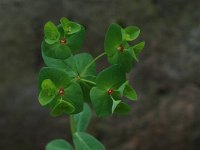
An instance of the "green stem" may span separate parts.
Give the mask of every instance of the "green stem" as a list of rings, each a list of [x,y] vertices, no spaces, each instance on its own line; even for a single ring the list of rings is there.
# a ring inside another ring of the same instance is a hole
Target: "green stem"
[[[72,136],[76,131],[76,126],[75,121],[72,114],[71,116],[70,114],[70,125]]]
[[[99,55],[89,63],[81,73],[82,76],[92,64],[100,58],[105,55],[107,54],[104,52]]]
[[[91,84],[96,85],[96,83],[92,81],[84,79],[80,79],[80,80]]]

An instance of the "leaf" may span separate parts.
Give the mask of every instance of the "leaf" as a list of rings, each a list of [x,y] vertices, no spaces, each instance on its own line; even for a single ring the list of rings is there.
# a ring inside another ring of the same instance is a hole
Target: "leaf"
[[[83,99],[83,95],[80,85],[74,82],[72,82],[69,86],[64,89],[65,93],[63,97],[63,99],[65,99],[69,101],[75,108],[75,111],[72,113],[75,114],[81,112],[83,109],[83,103],[84,103]]]
[[[127,26],[129,27],[125,28],[125,40],[130,41],[134,40],[138,37],[140,33],[140,29],[138,27],[134,26]]]
[[[42,106],[44,106],[51,102],[55,97],[57,93],[57,91],[56,87],[53,82],[49,79],[45,79],[45,81],[44,79],[41,86],[42,90],[40,92],[39,97],[39,101]]]
[[[86,53],[80,53],[82,54],[78,54],[69,58],[70,59],[65,60],[66,68],[65,70],[73,77],[71,78],[77,77],[79,74],[80,78],[86,78],[92,76],[96,76],[96,66],[94,62],[92,65],[90,65],[85,71],[86,65],[87,67],[89,63],[93,61],[93,57],[90,54]]]
[[[124,115],[129,113],[131,111],[131,107],[125,103],[124,102],[120,102],[115,109],[114,113],[121,114],[123,115],[124,113]]]
[[[82,25],[80,31],[77,32],[73,34],[67,35],[67,44],[70,48],[73,53],[75,53],[80,50],[82,46],[84,41],[85,29]]]
[[[46,146],[45,150],[73,150],[72,146],[65,140],[61,139],[57,139],[50,141]]]
[[[123,52],[118,52],[113,55],[112,57],[108,57],[109,62],[112,64],[118,64],[122,66],[122,70],[123,69],[127,72],[129,72],[131,70],[133,62],[133,59],[130,52],[127,50]]]
[[[132,51],[133,58],[137,61],[140,61],[138,59],[140,52],[144,49],[145,43],[146,42],[141,42],[135,45],[136,46],[131,47]]]
[[[99,141],[89,134],[82,132],[76,132],[73,136],[73,141],[75,145],[76,150],[105,150],[105,148]]]
[[[64,69],[66,66],[63,60],[59,59],[54,59],[56,58],[48,57],[47,54],[46,56],[42,50],[42,56],[45,63],[48,67],[56,68],[60,69]]]
[[[71,57],[71,52],[70,48],[66,45],[62,44],[64,45],[62,45],[58,43],[57,43],[50,45],[44,42],[42,44],[42,51],[44,55],[45,56],[50,57],[56,59],[67,59],[70,55]]]
[[[63,28],[68,26],[69,21],[70,23],[69,19],[68,19],[64,17],[63,16],[60,20],[60,22]]]
[[[49,67],[44,67],[40,70],[39,77],[39,91],[41,90],[41,86],[42,82],[46,79],[50,79],[55,85],[57,88],[58,89],[62,87],[66,87],[67,86],[70,84],[70,80],[68,76],[63,70]]]
[[[97,87],[93,87],[90,92],[90,96],[92,104],[95,110],[97,115],[101,117],[104,117],[109,115],[112,114],[112,100],[105,90],[103,90]]]
[[[53,22],[50,21],[46,23],[44,27],[45,41],[46,42],[49,44],[53,44],[58,41],[60,37],[60,33],[58,32],[57,28]]]
[[[91,111],[89,106],[87,106],[89,105],[85,103],[84,106],[83,111],[77,114],[73,115],[75,121],[76,127],[76,131],[80,132],[82,131],[86,131],[87,128],[91,119]]]
[[[135,90],[129,85],[128,81],[127,81],[119,87],[118,91],[120,92],[121,96],[123,95],[129,99],[132,100],[136,100],[137,98],[137,94]]]
[[[69,34],[73,34],[81,30],[81,26],[78,24],[74,22],[70,21],[66,18],[63,17],[63,19],[62,17],[60,21],[63,28],[65,32],[65,33]]]
[[[96,80],[97,86],[98,87],[102,89],[109,90],[107,89],[113,88],[114,88],[114,89],[119,87],[120,86],[124,83],[126,79],[126,75],[122,68],[118,65],[115,65],[111,66],[105,69],[99,73]]]
[[[75,111],[75,107],[69,102],[66,100],[61,100],[63,99],[59,100],[58,102],[54,107],[51,112],[51,115],[54,116],[59,116],[63,114],[70,114],[74,112]]]
[[[104,48],[107,55],[110,56],[114,55],[116,52],[116,50],[121,43],[122,41],[122,36],[121,27],[119,25],[115,24],[111,24],[106,33],[104,44]]]
[[[122,100],[115,100],[113,99],[112,112],[113,114],[118,105],[121,101]]]

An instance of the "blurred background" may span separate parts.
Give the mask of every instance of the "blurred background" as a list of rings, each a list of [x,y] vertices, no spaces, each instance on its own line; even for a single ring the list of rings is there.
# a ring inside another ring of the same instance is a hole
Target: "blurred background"
[[[64,16],[82,24],[87,28],[86,36],[83,48],[83,51],[92,53],[94,57],[102,52],[104,36],[107,28],[112,22],[117,22],[123,26],[136,25],[142,29],[139,41],[146,40],[146,46],[140,57],[140,62],[134,64],[133,70],[129,75],[129,79],[137,91],[139,98],[137,102],[130,103],[133,107],[132,113],[127,116],[115,116],[107,118],[96,118],[95,115],[90,127],[89,132],[93,134],[101,141],[105,144],[108,150],[200,150],[200,10],[200,0],[72,0],[0,0],[0,60],[1,64],[0,73],[0,150],[43,150],[47,142],[56,138],[64,138],[70,140],[68,117],[62,117],[54,118],[49,115],[48,111],[40,106],[37,99],[37,75],[40,69],[44,65],[41,56],[40,51],[40,46],[43,36],[43,27],[44,23],[51,20],[58,24],[59,19]],[[101,59],[98,64],[100,69],[106,67],[105,59]]]

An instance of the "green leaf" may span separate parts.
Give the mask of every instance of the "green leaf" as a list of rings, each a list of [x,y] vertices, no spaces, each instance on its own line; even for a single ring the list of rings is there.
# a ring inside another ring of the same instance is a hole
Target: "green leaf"
[[[125,28],[125,40],[130,41],[134,40],[138,37],[140,33],[140,29],[138,27],[134,26],[127,26],[129,27]]]
[[[42,82],[46,79],[50,79],[54,84],[57,88],[58,89],[62,87],[66,87],[70,84],[70,80],[68,76],[63,70],[49,67],[45,67],[41,69],[39,75],[39,93],[41,89],[41,86]]]
[[[64,17],[63,16],[60,20],[60,22],[63,28],[68,26],[69,21],[70,23],[69,19],[68,19]]]
[[[44,27],[45,40],[48,44],[52,44],[58,41],[60,37],[60,33],[58,32],[57,28],[53,22],[50,21],[46,23]]]
[[[75,146],[76,150],[105,150],[105,148],[99,141],[89,134],[82,132],[77,132],[73,135],[73,139]]]
[[[115,109],[114,113],[115,111],[115,113],[124,115],[129,113],[131,111],[131,107],[125,103],[124,102],[120,102]]]
[[[80,31],[77,32],[72,34],[65,35],[67,40],[67,46],[69,46],[69,47],[74,54],[80,50],[82,46],[84,41],[85,29],[82,25]]]
[[[116,52],[116,50],[121,43],[122,41],[122,36],[121,27],[119,25],[115,24],[111,24],[106,33],[104,44],[104,48],[107,55],[110,56],[114,55]]]
[[[122,97],[123,95],[129,99],[132,100],[136,100],[137,98],[137,94],[135,90],[129,85],[128,81],[127,81],[119,87],[118,90],[120,93]]]
[[[74,22],[70,21],[66,18],[63,17],[63,19],[62,17],[60,21],[63,28],[66,34],[73,34],[81,30],[81,25],[78,24]]]
[[[73,150],[72,146],[66,141],[62,139],[57,139],[50,141],[46,146],[45,150]]]
[[[41,46],[42,50],[42,56],[46,65],[50,67],[53,67],[62,68],[64,64],[63,61],[64,60],[71,56],[71,51],[69,47],[65,44],[55,43],[51,45],[48,44],[44,42],[43,41]]]
[[[75,111],[75,107],[69,102],[67,101],[69,100],[64,100],[60,99],[56,105],[54,107],[51,112],[51,115],[54,116],[59,116],[63,114],[70,114],[74,112]]]
[[[83,111],[77,114],[73,115],[75,121],[76,127],[76,131],[80,132],[82,131],[86,131],[87,128],[91,119],[91,111],[89,106],[87,106],[89,105],[85,103],[84,106]]]
[[[113,55],[114,56],[108,57],[108,59],[111,64],[118,64],[122,66],[122,70],[123,69],[127,72],[129,72],[131,70],[133,62],[133,59],[129,50],[125,50],[124,52],[118,52]]]
[[[97,87],[93,87],[90,92],[90,96],[92,104],[95,110],[97,115],[101,117],[104,117],[112,114],[112,101],[111,97],[106,93],[108,92]]]
[[[57,91],[56,87],[53,82],[49,79],[45,79],[45,81],[44,79],[41,86],[42,90],[40,92],[39,97],[39,101],[42,106],[44,106],[51,102],[55,97],[57,95]]]
[[[47,56],[42,50],[42,57],[43,59],[45,64],[49,67],[64,69],[66,66],[63,60],[61,59],[57,59]]]
[[[72,113],[75,114],[81,112],[83,109],[83,103],[84,103],[83,99],[83,95],[80,85],[74,82],[72,82],[69,86],[64,89],[65,93],[63,97],[63,99],[69,100],[67,101],[69,102],[75,107],[75,111]]]
[[[85,71],[86,65],[87,67],[89,63],[90,64],[93,60],[93,58],[90,54],[86,53],[80,53],[82,54],[78,54],[69,58],[70,59],[65,60],[66,68],[67,69],[65,69],[72,78],[77,77],[79,74],[80,78],[86,78],[94,76],[96,76],[96,66],[94,62],[92,65],[90,65]]]
[[[141,42],[137,44],[132,47],[131,46],[132,51],[132,55],[135,60],[138,61],[140,61],[138,59],[140,52],[144,49],[145,43],[146,42]]]
[[[113,114],[118,105],[121,101],[122,100],[116,100],[112,99],[113,101],[112,110],[112,112]]]
[[[126,75],[122,68],[118,65],[115,65],[111,66],[105,69],[99,73],[96,80],[97,86],[98,87],[102,89],[108,90],[109,89],[113,89],[117,88],[126,81]]]

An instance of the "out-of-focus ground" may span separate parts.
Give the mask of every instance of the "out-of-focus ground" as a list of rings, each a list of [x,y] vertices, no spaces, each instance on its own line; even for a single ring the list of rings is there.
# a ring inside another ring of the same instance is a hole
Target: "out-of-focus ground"
[[[146,46],[143,52],[139,63],[135,63],[134,68],[129,77],[139,96],[138,101],[129,103],[134,107],[132,113],[127,116],[115,116],[104,119],[100,119],[94,118],[89,130],[92,133],[105,144],[108,150],[200,150],[200,10],[200,0],[83,0],[33,0],[0,0],[0,60],[1,64],[0,79],[0,150],[43,150],[46,143],[50,140],[56,138],[70,138],[68,121],[65,117],[53,118],[49,115],[47,110],[39,106],[37,99],[37,75],[39,70],[43,65],[40,53],[40,44],[43,34],[43,26],[46,21],[50,20],[58,22],[61,17],[65,16],[84,25],[87,29],[83,51],[91,52],[95,56],[99,54],[103,48],[103,42],[106,29],[111,22],[117,22],[124,26],[131,25],[138,25],[142,30],[140,40],[146,40]],[[100,69],[106,66],[104,59],[99,62]]]

